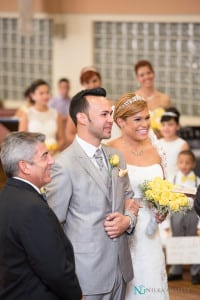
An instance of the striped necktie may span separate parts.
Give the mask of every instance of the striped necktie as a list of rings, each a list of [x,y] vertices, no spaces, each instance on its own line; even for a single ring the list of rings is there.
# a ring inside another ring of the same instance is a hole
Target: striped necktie
[[[108,170],[105,165],[104,162],[103,158],[103,154],[101,150],[101,149],[98,148],[95,153],[94,156],[95,159],[101,173],[103,178],[104,178],[105,182],[108,183],[109,179],[109,174]]]

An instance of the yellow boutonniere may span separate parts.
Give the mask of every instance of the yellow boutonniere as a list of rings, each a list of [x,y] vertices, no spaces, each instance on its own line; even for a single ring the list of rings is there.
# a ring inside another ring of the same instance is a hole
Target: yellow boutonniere
[[[118,155],[115,154],[113,155],[109,158],[109,162],[112,168],[117,167],[119,165],[120,159]]]
[[[109,159],[109,162],[111,166],[111,171],[112,173],[112,169],[115,167],[118,167],[120,162],[120,157],[117,155],[116,154],[112,155]],[[129,170],[125,169],[118,168],[119,171],[118,176],[121,177],[125,176],[128,172],[128,171]]]
[[[116,167],[118,167],[120,160],[119,156],[115,154],[109,157],[109,159],[110,167],[111,165],[110,176],[111,176],[113,168]]]

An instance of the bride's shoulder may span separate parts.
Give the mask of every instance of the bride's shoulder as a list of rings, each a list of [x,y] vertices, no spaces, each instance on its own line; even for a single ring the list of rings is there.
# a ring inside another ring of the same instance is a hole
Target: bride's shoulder
[[[124,153],[122,145],[121,140],[120,138],[117,138],[111,141],[107,144],[107,147],[109,147],[111,152],[114,154],[118,154],[120,156],[124,156]]]
[[[149,156],[146,156],[145,160],[146,159],[148,160],[150,156],[151,160],[152,161],[158,163],[162,162],[161,161],[160,156],[160,150],[158,144],[156,145],[152,144],[151,140],[146,146],[145,152],[149,154]]]
[[[120,147],[121,141],[120,143],[121,138],[117,138],[115,139],[110,141],[107,145],[111,147],[119,149]]]

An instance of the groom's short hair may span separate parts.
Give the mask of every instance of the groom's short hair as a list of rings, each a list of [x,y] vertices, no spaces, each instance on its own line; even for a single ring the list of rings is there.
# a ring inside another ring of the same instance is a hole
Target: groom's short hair
[[[105,97],[106,95],[106,90],[103,88],[96,88],[92,89],[89,89],[83,90],[78,93],[74,96],[73,96],[70,104],[69,113],[71,118],[76,126],[77,126],[77,113],[81,112],[86,113],[88,112],[89,104],[89,103],[86,98],[86,96],[94,96]]]

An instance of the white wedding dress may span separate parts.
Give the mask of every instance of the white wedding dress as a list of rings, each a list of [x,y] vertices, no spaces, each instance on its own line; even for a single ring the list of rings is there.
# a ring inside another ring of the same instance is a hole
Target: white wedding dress
[[[56,144],[57,142],[57,137],[56,139],[58,129],[58,125],[57,121],[58,115],[57,111],[54,109],[50,108],[46,111],[41,112],[37,110],[33,107],[32,107],[27,110],[28,124],[28,131],[31,132],[39,132],[44,133],[46,137],[45,142],[50,145],[52,144]]]
[[[141,196],[140,185],[146,180],[151,180],[155,177],[158,176],[163,178],[163,172],[161,166],[158,164],[142,167],[138,166],[128,165],[128,172],[131,184],[135,194],[133,198],[139,199],[143,207],[139,211],[136,227],[134,233],[129,236],[129,242],[133,265],[134,274],[134,278],[128,285],[125,299],[128,300],[169,300],[165,261],[158,229],[156,231],[152,236],[147,236],[145,233],[147,227],[150,220],[153,216],[153,212],[142,199]]]

